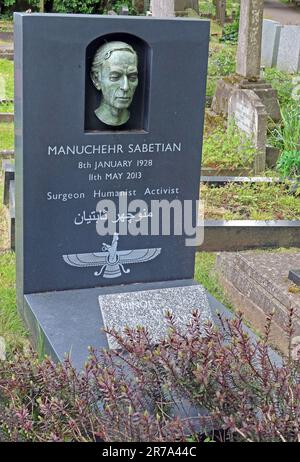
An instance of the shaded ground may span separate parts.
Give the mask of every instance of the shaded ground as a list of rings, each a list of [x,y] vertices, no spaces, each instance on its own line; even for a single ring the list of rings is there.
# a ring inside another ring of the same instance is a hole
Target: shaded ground
[[[281,0],[265,0],[265,9],[264,18],[274,20],[286,25],[290,24],[296,25],[300,25],[300,7],[293,5],[284,4],[279,1]]]

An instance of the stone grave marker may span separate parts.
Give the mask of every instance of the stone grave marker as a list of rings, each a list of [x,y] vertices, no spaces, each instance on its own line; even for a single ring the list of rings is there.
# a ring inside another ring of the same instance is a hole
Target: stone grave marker
[[[264,171],[266,166],[266,152],[267,130],[267,113],[263,104],[258,96],[252,90],[237,90],[232,95],[229,101],[228,122],[230,123],[234,120],[238,128],[244,132],[252,141],[257,151],[254,168],[255,168],[255,173],[258,174]]]
[[[60,361],[68,351],[77,368],[84,363],[89,345],[99,348],[108,346],[108,337],[100,330],[123,312],[122,320],[141,319],[138,315],[146,306],[159,325],[163,326],[162,312],[174,307],[181,312],[183,320],[195,307],[209,313],[208,297],[199,297],[199,286],[193,281],[196,246],[187,244],[187,236],[193,236],[197,225],[197,204],[199,197],[202,133],[204,116],[209,34],[209,21],[118,16],[31,14],[16,13],[15,18],[16,245],[17,267],[17,304],[33,335],[35,343],[42,342],[47,353]],[[187,215],[192,231],[181,230]],[[159,310],[153,314],[152,293],[158,302]],[[114,304],[107,304],[108,296],[113,296]],[[178,299],[178,292],[186,295]]]
[[[252,0],[250,1],[241,1],[241,9],[238,46],[237,55],[237,60],[236,73],[248,79],[260,78],[261,52],[262,29],[263,17],[264,0]]]
[[[151,0],[151,6],[152,16],[159,17],[185,16],[188,9],[194,10],[196,14],[199,14],[199,5],[197,0]]]
[[[279,47],[280,36],[282,28],[281,24],[275,21],[264,19],[263,21],[262,44],[262,48],[261,65],[268,67],[276,67],[277,62]]]
[[[228,105],[232,92],[238,89],[242,89],[253,90],[262,101],[266,108],[269,117],[276,121],[280,120],[281,116],[277,96],[277,92],[264,80],[260,78],[261,56],[263,17],[264,0],[241,0],[241,8],[236,71],[235,75],[225,77],[218,82],[216,92],[213,99],[212,106],[213,111],[226,117],[228,116]]]
[[[175,15],[175,3],[174,5],[175,0],[152,0],[151,2],[151,6],[152,16],[157,17],[174,17]]]
[[[282,71],[293,73],[299,72],[300,68],[300,26],[294,26],[289,25],[282,27],[280,38],[278,55],[277,64],[277,68]]]

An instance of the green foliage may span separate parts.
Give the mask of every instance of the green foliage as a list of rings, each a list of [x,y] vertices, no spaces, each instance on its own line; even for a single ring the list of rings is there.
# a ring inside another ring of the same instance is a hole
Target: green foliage
[[[295,87],[295,83],[293,81],[297,76],[300,77],[300,74],[291,74],[278,70],[274,68],[266,68],[264,73],[264,77],[268,83],[270,83],[274,89],[278,91],[278,98],[281,108],[291,104],[295,104],[295,102],[292,98],[293,91]]]
[[[27,343],[25,331],[21,320],[17,312],[16,305],[15,280],[15,256],[12,252],[0,253],[0,335],[5,340],[8,352]]]
[[[95,5],[95,1],[93,0],[54,0],[53,9],[55,12],[60,13],[75,13],[90,14],[94,12]]]
[[[3,150],[12,150],[14,147],[14,125],[11,123],[1,123],[0,126],[0,151]]]
[[[254,159],[256,151],[248,137],[233,124],[230,124],[227,130],[218,126],[214,129],[204,138],[203,151],[203,165],[207,167],[218,168],[220,169],[225,168],[233,170],[240,167],[253,167]]]
[[[110,10],[113,10],[119,13],[123,5],[127,5],[129,9],[129,14],[134,14],[134,10],[132,6],[132,0],[97,0],[99,1],[91,0],[54,0],[53,11],[60,13],[70,13],[93,14],[101,14],[106,13]]]
[[[215,16],[216,14],[216,9],[213,0],[200,0],[199,2],[200,14],[204,15]],[[227,0],[226,5],[226,13],[227,15],[231,15],[233,11],[237,12],[239,10],[240,2],[239,0],[235,1],[236,0]]]
[[[240,14],[240,7],[238,4],[237,14],[236,18],[234,20],[231,24],[226,24],[224,28],[224,31],[220,40],[220,41],[225,42],[237,43],[238,41],[239,28]]]
[[[212,295],[219,301],[225,305],[230,309],[233,309],[230,303],[225,295],[215,270],[216,260],[217,253],[199,252],[196,254],[195,271],[195,280],[201,284]]]
[[[205,206],[205,219],[233,220],[244,219],[261,220],[300,220],[300,204],[299,197],[295,194],[290,194],[294,185],[288,184],[274,184],[258,183],[252,184],[246,183],[241,185],[235,184],[228,184],[223,187],[214,187],[202,186],[201,193],[201,198],[204,202]]]
[[[130,14],[134,14],[135,12],[132,6],[132,0],[60,0],[54,0],[52,10],[54,12],[60,13],[87,14],[101,14],[106,13],[110,10],[120,11],[122,5],[128,5]],[[17,11],[18,5],[16,0],[4,0],[3,3],[4,7],[4,11],[8,12]],[[27,7],[32,9],[34,11],[38,11],[40,8],[40,0],[27,0]]]
[[[14,107],[13,102],[6,102],[4,103],[0,103],[0,113],[13,113],[14,111]]]
[[[207,1],[207,0],[203,1],[199,1],[199,4],[200,14],[205,15],[209,15],[213,16],[215,13],[215,8],[211,0]]]
[[[209,76],[226,76],[231,74],[235,72],[236,62],[236,51],[235,47],[223,47],[218,50],[213,50],[210,56],[209,61],[208,72]]]
[[[276,126],[272,132],[272,136],[271,137],[274,145],[281,148],[285,151],[300,151],[300,106],[297,104],[291,104],[286,106],[281,110],[281,114],[282,120],[280,125]]]
[[[11,9],[14,11],[18,11],[18,2],[15,0],[3,0],[3,3],[4,9]],[[39,10],[40,6],[40,0],[27,0],[27,4],[28,8],[30,8],[34,10]]]
[[[3,0],[3,3],[4,7],[10,7],[16,3],[15,0]]]
[[[281,173],[283,177],[289,177],[289,178],[293,177],[300,178],[300,150],[296,151],[296,150],[292,151],[283,151],[277,163],[277,170]]]
[[[222,42],[238,43],[239,21],[235,21],[231,24],[229,24],[225,25],[223,34],[220,40]]]
[[[207,80],[206,92],[206,96],[211,97],[213,97],[215,93],[217,85],[217,81],[219,80],[219,77],[209,77]]]
[[[1,100],[4,96],[5,99],[13,99],[14,93],[14,88],[13,67],[14,65],[12,61],[5,59],[0,59],[0,77],[4,77],[4,89],[5,95],[1,95]]]

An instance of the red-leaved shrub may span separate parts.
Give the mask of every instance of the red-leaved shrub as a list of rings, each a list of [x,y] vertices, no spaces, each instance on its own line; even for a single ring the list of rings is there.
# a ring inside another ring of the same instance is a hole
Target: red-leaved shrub
[[[91,349],[89,359],[82,373],[76,372],[68,359],[62,364],[55,365],[50,359],[39,360],[33,351],[16,353],[12,360],[0,362],[0,438],[15,441],[51,441],[164,442],[201,441],[209,436],[211,440],[254,441],[300,441],[300,374],[299,361],[288,358],[276,362],[270,354],[268,342],[272,316],[268,320],[265,338],[255,342],[245,331],[240,315],[233,320],[221,320],[222,328],[206,324],[204,334],[200,335],[199,315],[195,312],[190,324],[184,332],[176,327],[172,315],[168,314],[169,332],[167,338],[155,345],[145,329],[128,330],[121,335],[114,331],[110,331],[120,346],[120,350],[97,352]],[[207,415],[197,416],[198,412],[205,410]]]

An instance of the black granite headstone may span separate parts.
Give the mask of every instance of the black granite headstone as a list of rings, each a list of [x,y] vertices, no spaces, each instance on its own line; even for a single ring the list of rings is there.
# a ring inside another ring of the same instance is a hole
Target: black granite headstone
[[[15,13],[15,83],[16,195],[16,235],[18,302],[19,309],[24,315],[33,294],[52,293],[140,283],[154,283],[193,279],[195,248],[186,246],[186,235],[163,235],[160,229],[158,235],[121,235],[119,228],[123,217],[116,215],[118,239],[118,261],[114,268],[102,262],[103,244],[110,247],[114,238],[113,233],[104,237],[97,232],[97,222],[107,211],[99,209],[98,201],[108,199],[114,202],[118,213],[119,197],[126,192],[128,200],[144,200],[148,207],[144,219],[151,217],[151,200],[193,201],[194,205],[199,197],[200,169],[209,37],[209,22],[196,19],[158,19],[141,17],[99,16]],[[114,129],[100,122],[93,112],[99,106],[100,94],[93,86],[90,76],[92,60],[96,50],[108,41],[122,41],[131,45],[138,54],[139,84],[130,108],[131,116],[127,124]]]

